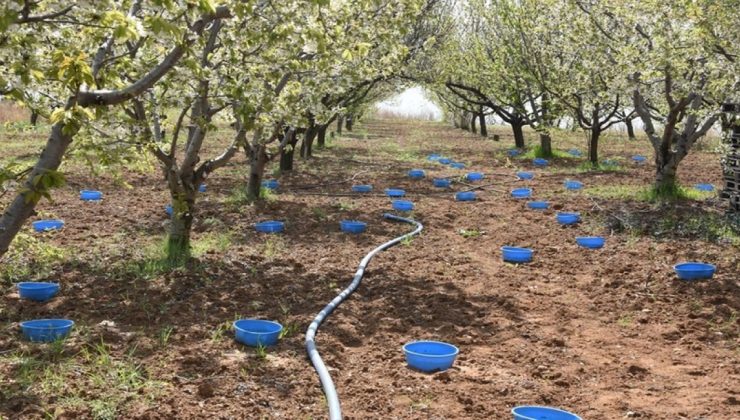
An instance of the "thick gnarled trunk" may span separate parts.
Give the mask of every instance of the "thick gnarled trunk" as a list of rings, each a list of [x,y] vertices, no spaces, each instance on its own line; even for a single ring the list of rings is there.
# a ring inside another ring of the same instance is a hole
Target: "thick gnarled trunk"
[[[250,169],[247,187],[247,197],[250,201],[254,201],[260,198],[261,185],[266,165],[268,161],[268,158],[264,144],[258,144],[253,147],[253,152],[250,157]]]
[[[549,134],[544,133],[540,133],[540,147],[541,153],[543,157],[548,157],[552,156],[552,152],[551,137]]]
[[[325,147],[325,143],[327,126],[326,125],[322,125],[318,127],[317,134],[317,147],[319,148],[323,148]]]
[[[525,148],[525,142],[523,130],[524,125],[520,123],[513,122],[511,125],[515,141],[515,147],[521,149]]]
[[[488,137],[487,124],[486,126],[485,114],[482,112],[478,114],[480,130],[480,135],[483,137]]]

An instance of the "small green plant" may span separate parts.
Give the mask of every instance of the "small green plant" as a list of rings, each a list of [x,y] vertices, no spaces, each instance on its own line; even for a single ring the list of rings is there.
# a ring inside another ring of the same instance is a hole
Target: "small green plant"
[[[468,238],[476,238],[484,234],[484,232],[477,229],[461,229],[459,232],[460,235],[467,239]]]
[[[337,203],[337,208],[341,211],[348,211],[352,210],[356,208],[356,205],[351,203],[341,202],[338,205]]]
[[[631,315],[627,314],[625,314],[617,320],[617,324],[622,327],[630,327],[633,323],[633,319]]]
[[[265,360],[267,356],[267,347],[261,344],[259,344],[255,349],[255,353],[258,359],[261,360]]]
[[[298,328],[299,328],[298,324],[294,323],[295,322],[291,322],[285,324],[279,335],[280,339],[284,338],[288,338],[292,336],[296,333],[298,332]]]
[[[7,282],[14,282],[36,278],[43,279],[51,275],[57,267],[67,259],[67,252],[63,249],[40,240],[24,233],[19,233],[12,244],[9,251],[0,260],[0,283]]]
[[[228,322],[224,322],[219,324],[218,324],[216,328],[212,330],[210,335],[211,341],[216,342],[220,341],[224,338],[225,334],[231,330],[231,324]]]
[[[160,347],[165,348],[168,344],[172,334],[174,330],[174,327],[170,326],[166,326],[161,329],[159,333],[158,340]]]
[[[413,242],[414,238],[413,236],[406,236],[399,242],[404,246],[411,246],[412,242]]]
[[[323,221],[327,220],[327,214],[325,210],[319,207],[315,207],[313,208],[312,209],[312,213],[319,221]]]
[[[261,187],[260,192],[260,198],[268,202],[273,202],[277,199],[276,195],[273,190],[269,189],[270,188]]]
[[[286,247],[285,243],[283,238],[278,236],[272,236],[266,240],[264,244],[263,252],[266,257],[270,259],[277,257],[285,251]]]

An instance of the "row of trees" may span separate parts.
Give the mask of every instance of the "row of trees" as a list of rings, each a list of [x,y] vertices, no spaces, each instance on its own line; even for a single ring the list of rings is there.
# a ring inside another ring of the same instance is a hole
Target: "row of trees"
[[[632,120],[638,117],[655,152],[655,187],[661,192],[675,191],[677,166],[697,141],[711,129],[720,116],[720,105],[725,101],[738,99],[740,75],[740,28],[736,14],[737,4],[732,0],[661,1],[656,0],[471,0],[458,3],[449,35],[442,39],[436,52],[417,61],[412,73],[433,90],[448,112],[459,117],[464,128],[491,113],[512,127],[516,147],[524,147],[523,128],[529,126],[539,133],[541,154],[551,155],[550,133],[564,117],[588,133],[589,162],[598,167],[598,147],[601,134],[616,123],[624,122],[632,133]]]
[[[292,170],[294,153],[301,139],[300,155],[310,158],[315,138],[322,145],[329,125],[362,108],[374,89],[392,80],[413,57],[427,51],[433,43],[434,20],[444,4],[437,0],[305,0],[285,2],[270,0],[243,1],[175,0],[81,1],[67,6],[54,1],[11,0],[0,8],[0,93],[48,120],[51,130],[43,151],[32,168],[4,171],[0,183],[16,177],[23,182],[0,219],[0,256],[4,253],[39,201],[64,181],[58,170],[66,154],[76,146],[107,156],[147,153],[155,157],[162,167],[163,181],[171,195],[174,210],[168,240],[168,256],[177,260],[188,254],[191,228],[196,209],[199,185],[238,153],[246,155],[250,172],[245,187],[250,198],[257,199],[267,162],[280,156],[280,169]],[[216,156],[203,156],[202,149],[212,140],[216,122],[229,123],[233,129],[233,141]]]

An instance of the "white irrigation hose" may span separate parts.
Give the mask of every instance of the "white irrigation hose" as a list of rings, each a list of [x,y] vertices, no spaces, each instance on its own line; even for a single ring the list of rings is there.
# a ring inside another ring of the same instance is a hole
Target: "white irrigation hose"
[[[315,336],[320,325],[346,298],[356,290],[361,281],[368,263],[376,254],[404,240],[420,233],[423,228],[422,224],[414,220],[386,213],[382,216],[387,219],[405,222],[416,225],[416,229],[381,245],[374,249],[362,259],[353,280],[350,285],[346,288],[321,310],[310,325],[306,333],[306,348],[310,359],[319,376],[328,404],[330,420],[342,420],[340,403],[335,386],[326,366],[320,356],[315,343]]]

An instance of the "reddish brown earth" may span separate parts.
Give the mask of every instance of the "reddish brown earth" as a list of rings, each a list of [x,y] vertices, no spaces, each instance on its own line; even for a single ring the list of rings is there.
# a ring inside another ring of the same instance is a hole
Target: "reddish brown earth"
[[[360,289],[327,320],[317,336],[317,344],[334,378],[347,419],[507,419],[511,408],[523,404],[550,405],[573,411],[585,419],[740,419],[740,273],[738,246],[686,228],[692,220],[721,216],[723,203],[715,199],[664,205],[591,197],[588,192],[564,192],[563,179],[579,179],[588,186],[648,185],[652,167],[627,165],[623,172],[573,173],[577,161],[557,158],[549,169],[537,169],[534,181],[517,181],[512,174],[530,163],[504,157],[511,139],[496,143],[437,124],[374,120],[363,127],[372,135],[343,139],[308,162],[297,162],[296,173],[280,177],[281,191],[272,202],[249,206],[223,204],[245,174],[242,159],[212,177],[200,204],[195,241],[215,232],[232,234],[226,250],[209,250],[186,267],[145,278],[131,266],[146,261],[145,247],[164,235],[166,192],[156,173],[125,176],[134,189],[115,187],[108,178],[95,178],[78,169],[68,175],[69,185],[55,194],[55,202],[40,205],[41,214],[66,220],[64,231],[41,235],[42,240],[70,250],[66,262],[54,270],[63,292],[47,304],[20,302],[13,286],[5,282],[0,305],[0,418],[104,418],[90,401],[114,400],[111,418],[171,419],[196,418],[326,418],[326,408],[319,382],[303,350],[304,331],[317,312],[350,282],[361,257],[377,245],[412,229],[409,225],[383,221],[380,215],[391,208],[387,197],[309,195],[297,192],[347,193],[352,183],[372,183],[377,193],[388,187],[404,187],[417,207],[411,216],[425,224],[422,236],[378,255],[371,263]],[[431,180],[411,181],[404,175],[409,168],[426,168],[427,177],[462,174],[423,159],[438,151],[488,175],[477,202],[461,203],[431,187]],[[243,316],[274,319],[298,329],[261,358],[253,350],[234,343],[231,332],[218,327]],[[417,338],[453,342],[461,351],[453,369],[429,376],[406,368],[400,346]],[[26,319],[57,316],[73,319],[78,323],[62,349],[22,342],[16,323]],[[153,385],[107,389],[117,378],[101,384],[88,364],[101,341],[109,358],[132,367]],[[581,212],[585,223],[566,229],[554,222],[554,211],[534,212],[507,196],[510,188],[526,184],[559,208]],[[712,182],[721,185],[717,154],[701,152],[690,156],[681,168],[682,183]],[[712,281],[688,283],[677,280],[671,266],[686,259],[715,262],[719,271]],[[536,250],[534,263],[517,266],[501,262],[501,245],[527,246]],[[645,143],[611,139],[604,148],[605,156],[626,158],[645,149]],[[59,373],[63,386],[53,387],[40,379],[29,384],[21,380],[31,358],[35,369]],[[287,232],[279,238],[254,233],[252,223],[268,218],[286,220]],[[593,233],[608,236],[604,250],[578,249],[573,237]],[[341,219],[357,219],[369,222],[368,233],[350,237],[337,229]],[[84,187],[104,190],[106,200],[97,204],[79,202],[76,192]],[[464,238],[461,229],[480,229],[482,236]]]

